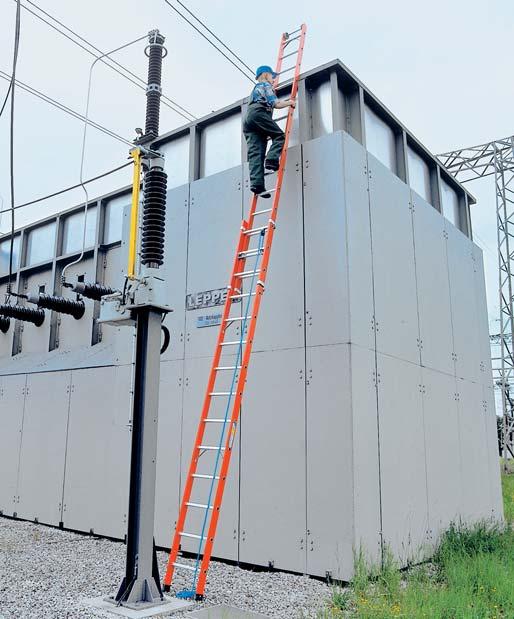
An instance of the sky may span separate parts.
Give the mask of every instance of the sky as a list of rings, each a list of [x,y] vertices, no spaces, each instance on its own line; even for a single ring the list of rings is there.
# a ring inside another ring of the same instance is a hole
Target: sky
[[[305,21],[309,28],[303,64],[304,71],[339,57],[434,154],[514,134],[511,109],[514,92],[514,81],[506,78],[511,75],[514,2],[507,0],[433,0],[424,3],[413,0],[370,0],[363,2],[286,0],[251,3],[238,0],[184,0],[188,7],[251,66],[274,63],[280,34]],[[139,37],[156,27],[165,35],[168,52],[163,77],[163,92],[199,117],[247,95],[251,84],[161,0],[89,0],[83,3],[66,0],[37,0],[38,5],[106,52]],[[18,90],[15,111],[15,200],[18,204],[79,182],[82,123],[28,94]],[[23,9],[17,78],[83,114],[91,57]],[[144,126],[145,93],[99,63],[93,74],[90,118],[131,140],[135,127]],[[475,239],[484,251],[491,333],[497,329],[498,302],[494,182],[490,178],[467,186],[479,201],[471,210]],[[86,148],[83,177],[89,178],[126,162],[127,146],[90,128]],[[60,197],[16,212],[16,227],[83,202],[84,195],[80,189]],[[0,69],[10,74],[16,1],[0,0]],[[9,114],[0,117],[0,204],[10,205],[8,163]],[[141,43],[116,54],[115,58],[144,78],[147,63]],[[130,169],[89,186],[92,197],[130,183]],[[181,125],[184,119],[162,106],[161,133]],[[8,84],[0,79],[0,101]],[[0,231],[6,231],[7,220],[0,220]]]

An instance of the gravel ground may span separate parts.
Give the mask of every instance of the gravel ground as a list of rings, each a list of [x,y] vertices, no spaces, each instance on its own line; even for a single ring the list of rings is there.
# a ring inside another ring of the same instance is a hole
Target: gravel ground
[[[77,534],[30,523],[0,518],[0,619],[115,619],[115,615],[98,609],[86,608],[84,599],[116,592],[124,568],[125,546],[121,543]],[[279,573],[253,572],[213,561],[210,566],[207,606],[225,604],[246,610],[250,610],[278,619],[303,619],[316,618],[331,593],[327,585],[307,577]],[[162,575],[167,558],[167,553],[159,552],[158,556]],[[166,616],[187,619],[193,611],[170,614]],[[185,577],[181,582],[179,574],[176,582],[180,589],[186,584]]]

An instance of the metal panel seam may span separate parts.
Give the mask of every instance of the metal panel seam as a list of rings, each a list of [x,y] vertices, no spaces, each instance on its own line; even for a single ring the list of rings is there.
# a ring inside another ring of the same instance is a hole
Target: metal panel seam
[[[450,269],[449,250],[448,243],[447,220],[444,220],[444,226],[443,230],[444,240],[446,259],[447,273],[448,283],[449,297],[450,311],[450,316],[452,331],[452,348],[454,359],[453,358],[454,373],[455,379],[457,376],[457,364],[455,358],[455,341],[454,322],[453,313],[454,311],[452,299],[452,288],[450,274]]]
[[[349,346],[348,351],[350,361],[349,368],[350,410],[350,422],[351,426],[350,430],[352,438],[351,461],[351,494],[353,503],[351,512],[352,514],[352,535],[353,545],[356,539],[356,535],[355,520],[356,520],[355,509],[356,502],[355,497],[355,461],[354,452],[355,444],[354,440],[353,401],[353,365],[351,353],[352,339],[351,301],[350,300],[352,292],[350,285],[349,236],[349,227],[347,197],[347,180],[345,170],[345,162],[346,154],[344,146],[344,134],[342,130],[340,133],[339,145],[341,156],[341,168],[340,172],[343,176],[344,189],[342,197],[342,202],[341,207],[344,209],[345,233],[346,280],[347,298],[347,306]]]
[[[306,298],[306,252],[305,229],[305,193],[304,170],[304,159],[303,144],[300,144],[301,196],[302,226],[302,259],[303,263],[302,267],[303,279],[303,337],[304,359],[304,437],[305,461],[304,471],[305,493],[305,556],[305,573],[307,573],[307,568],[308,546],[307,540],[308,522],[308,422],[307,367],[307,333]]]
[[[183,333],[183,348],[182,361],[181,400],[180,425],[179,466],[179,474],[178,479],[179,483],[178,494],[178,505],[180,505],[180,497],[182,493],[182,468],[180,464],[182,462],[183,450],[183,441],[184,411],[185,387],[186,376],[185,375],[185,354],[186,332],[187,327],[186,320],[186,313],[185,306],[180,310],[184,312]],[[185,269],[185,292],[187,295],[188,285],[189,261],[190,222],[191,205],[191,179],[188,183],[188,194],[187,233]]]
[[[61,497],[60,522],[64,522],[64,516],[63,518],[64,508],[64,500],[66,472],[67,454],[68,447],[69,427],[70,416],[71,400],[71,395],[73,387],[73,371],[69,371],[68,398],[67,422],[66,425],[66,435],[64,451],[63,473],[62,490]]]
[[[21,434],[19,443],[18,460],[16,482],[16,490],[15,505],[17,501],[19,490],[21,458],[22,447],[23,437],[23,433],[25,418],[26,399],[27,395],[27,390],[28,374],[25,374],[25,384],[22,390],[23,394],[22,420],[21,425]],[[16,508],[13,510],[16,511]]]
[[[427,510],[427,527],[426,536],[431,532],[431,513],[429,499],[429,490],[427,458],[426,426],[425,421],[425,398],[426,396],[424,386],[424,380],[423,369],[419,367],[420,378],[423,385],[421,388],[421,403],[422,425],[423,435],[424,457],[425,479],[425,490]]]
[[[422,347],[420,325],[419,293],[418,288],[418,272],[416,256],[416,242],[414,221],[415,209],[412,189],[409,188],[409,198],[411,214],[411,224],[412,238],[413,250],[414,270],[414,274],[416,294],[416,308],[417,322],[418,342],[419,364],[422,367],[422,358],[421,353]]]
[[[377,332],[374,328],[374,339],[375,377],[376,408],[377,428],[378,473],[379,499],[379,513],[380,529],[379,533],[380,541],[380,552],[382,565],[384,558],[383,520],[382,497],[382,484],[381,461],[380,428],[379,401],[379,381],[378,366],[377,343]],[[371,210],[371,195],[369,183],[369,162],[368,153],[366,150],[366,168],[368,199],[368,207],[370,230],[370,242],[372,258],[371,263],[371,269],[373,297],[373,318],[375,323],[376,311],[374,262],[373,241],[373,234]]]

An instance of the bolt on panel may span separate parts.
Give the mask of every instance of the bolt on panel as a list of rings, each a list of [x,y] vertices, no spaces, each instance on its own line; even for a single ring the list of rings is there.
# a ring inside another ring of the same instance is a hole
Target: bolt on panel
[[[457,378],[457,385],[461,439],[461,464],[463,472],[463,501],[461,509],[462,518],[466,522],[477,522],[491,517],[491,480],[489,474],[488,449],[489,445],[484,426],[483,386],[468,380]]]
[[[378,353],[377,367],[379,378],[378,395],[381,478],[383,533],[384,544],[390,549],[403,565],[423,558],[423,547],[427,540],[428,520],[424,427],[422,403],[421,368],[416,365]]]
[[[242,411],[241,440],[241,483],[240,514],[241,518],[240,561],[304,573],[306,569],[306,479],[305,404],[305,366],[304,349],[290,349],[279,351],[269,351],[253,354]]]
[[[486,290],[483,255],[482,250],[472,242],[472,252],[474,271],[475,295],[477,311],[479,348],[480,356],[480,381],[486,387],[492,387],[493,381],[492,376],[491,347],[488,335],[489,333],[489,327]]]
[[[454,376],[423,367],[422,371],[424,427],[427,475],[428,509],[430,534],[429,541],[431,546],[437,544],[440,534],[444,532],[452,522],[458,522],[461,514],[462,494],[462,476],[466,473],[461,470],[461,441],[458,404],[456,398],[456,384]]]
[[[498,442],[497,425],[494,391],[492,386],[482,385],[483,397],[483,407],[489,463],[489,472],[491,491],[491,517],[498,521],[503,521],[503,503]]]
[[[131,366],[78,370],[74,370],[71,375],[71,388],[64,486],[63,511],[62,519],[65,527],[123,539],[126,529],[126,522],[130,453],[130,404]]]
[[[156,545],[169,547],[171,542],[174,524],[178,516],[181,486],[181,468],[182,434],[183,368],[184,362],[179,360],[161,362],[160,378],[157,459],[156,486],[155,537]]]
[[[307,573],[323,577],[329,572],[334,579],[349,581],[353,574],[354,522],[354,475],[352,453],[352,400],[350,344],[308,347],[306,351],[307,461],[307,535],[306,539]]]
[[[181,359],[184,355],[185,307],[186,285],[188,223],[189,215],[189,185],[184,185],[167,192],[165,251],[166,259],[162,273],[166,282],[167,300],[173,311],[166,316],[164,323],[170,331],[171,339],[169,347],[161,357],[162,361]]]
[[[476,382],[480,381],[480,363],[479,328],[475,291],[475,278],[472,253],[472,242],[449,222],[445,221],[447,236],[448,260],[452,313],[453,332],[456,358],[455,362],[456,374],[458,378],[462,378]]]
[[[367,167],[367,153],[363,146],[348,134],[342,133],[344,152],[343,160],[346,203],[346,219],[349,293],[350,337],[351,342],[369,349],[375,349],[375,333],[371,328],[374,310],[373,279],[373,264],[371,236],[370,210]]]
[[[444,220],[436,210],[414,192],[412,192],[416,273],[420,331],[419,344],[421,364],[434,370],[454,375],[453,341],[452,320],[447,260],[447,247]]]
[[[368,153],[368,165],[371,217],[375,303],[375,320],[373,326],[376,331],[377,351],[414,363],[419,363],[419,352],[417,341],[419,337],[411,206],[410,205],[410,189],[373,156]]]
[[[348,236],[346,216],[349,200],[345,192],[345,179],[343,175],[343,146],[341,133],[335,133],[313,140],[303,144],[305,249],[306,341],[307,346],[347,343],[350,339],[350,328],[347,242]]]
[[[264,298],[259,315],[253,348],[254,352],[300,347],[304,345],[304,293],[302,181],[301,146],[289,148],[286,170],[284,176],[269,269],[266,281]],[[268,226],[269,214],[255,216],[255,227]],[[271,208],[272,199],[259,201],[257,210]],[[249,250],[259,248],[259,235],[251,237]],[[269,187],[275,187],[278,175],[272,174],[267,181]],[[249,258],[246,263],[245,270],[252,270],[255,258]],[[249,292],[251,279],[244,281],[243,292]],[[245,315],[247,299],[243,299],[241,310]]]
[[[190,202],[186,304],[186,331],[185,354],[186,358],[213,355],[218,334],[218,328],[199,328],[198,319],[204,316],[217,316],[222,314],[224,298],[233,259],[240,226],[242,209],[241,168],[237,167],[196,181],[190,185]]]
[[[18,497],[18,480],[25,397],[26,376],[22,375],[0,376],[0,512],[11,517],[17,511]]]
[[[375,351],[351,344],[350,348],[351,362],[352,424],[353,476],[354,528],[354,546],[357,550],[362,549],[368,559],[378,564],[381,559],[381,541],[379,457],[379,446],[377,400],[377,379]]]
[[[19,517],[57,526],[62,519],[62,494],[64,478],[65,458],[71,378],[71,371],[29,374],[26,387],[25,406],[21,447],[18,491],[19,499],[17,510]]]

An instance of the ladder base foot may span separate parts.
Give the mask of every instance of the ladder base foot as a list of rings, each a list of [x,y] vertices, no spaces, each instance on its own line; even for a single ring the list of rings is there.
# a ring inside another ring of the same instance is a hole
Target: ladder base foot
[[[162,586],[163,592],[169,593],[167,592],[170,592],[171,586],[166,584],[163,584],[163,588]]]
[[[202,594],[196,594],[195,599],[195,600],[200,602],[203,601],[204,601],[204,597],[206,597]]]
[[[176,597],[180,599],[197,599],[198,597],[195,590],[182,590],[176,594]]]

